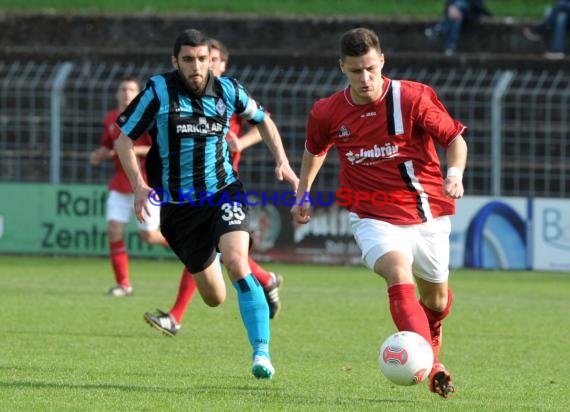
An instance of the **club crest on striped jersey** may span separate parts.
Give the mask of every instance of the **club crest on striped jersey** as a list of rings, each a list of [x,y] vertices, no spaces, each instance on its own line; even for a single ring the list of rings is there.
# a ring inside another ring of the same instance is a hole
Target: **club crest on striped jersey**
[[[218,99],[218,100],[215,107],[216,107],[216,111],[217,111],[219,115],[223,115],[225,113],[226,109],[226,105],[223,100],[224,99]]]

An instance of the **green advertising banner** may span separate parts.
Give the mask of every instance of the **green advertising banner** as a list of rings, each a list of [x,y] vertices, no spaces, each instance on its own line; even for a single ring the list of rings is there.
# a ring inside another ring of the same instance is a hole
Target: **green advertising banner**
[[[105,217],[106,209],[107,187],[103,185],[69,185],[6,183],[0,183],[2,198],[0,202],[0,253],[68,254],[73,255],[108,255],[107,223]],[[164,247],[147,245],[139,236],[134,215],[126,231],[125,240],[130,256],[174,257],[173,252]]]

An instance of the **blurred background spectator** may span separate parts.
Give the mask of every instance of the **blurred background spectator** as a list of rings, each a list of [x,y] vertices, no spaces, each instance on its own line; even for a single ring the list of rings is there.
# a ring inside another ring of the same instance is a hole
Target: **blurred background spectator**
[[[547,9],[546,16],[544,20],[540,23],[535,25],[527,26],[523,28],[523,34],[528,40],[535,41],[541,41],[546,34],[550,35],[548,48],[544,55],[545,58],[554,60],[563,59],[565,55],[566,35],[568,27],[568,20],[570,12],[570,0],[557,0],[555,4]]]
[[[443,19],[432,27],[425,28],[425,34],[427,38],[434,39],[439,38],[443,39],[444,55],[451,56],[456,52],[458,45],[462,28],[465,23],[477,23],[482,17],[491,15],[485,4],[485,0],[446,0]]]

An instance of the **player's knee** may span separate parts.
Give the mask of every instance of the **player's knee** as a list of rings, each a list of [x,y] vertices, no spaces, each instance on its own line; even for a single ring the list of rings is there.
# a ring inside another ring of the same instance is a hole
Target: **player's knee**
[[[233,279],[233,275],[242,275],[248,271],[247,264],[247,257],[240,254],[229,254],[231,255],[223,256],[223,262],[224,265],[227,269]]]
[[[205,304],[211,307],[216,307],[220,305],[225,302],[226,296],[225,292],[219,291],[211,291],[213,292],[203,293],[201,295],[203,300]]]
[[[433,310],[438,312],[442,312],[448,308],[448,293],[444,289],[440,291],[434,291],[433,293],[427,294],[421,297],[421,299],[425,306]]]

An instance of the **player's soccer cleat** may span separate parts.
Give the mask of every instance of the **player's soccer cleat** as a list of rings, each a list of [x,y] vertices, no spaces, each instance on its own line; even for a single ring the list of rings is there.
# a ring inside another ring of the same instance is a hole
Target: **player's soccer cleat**
[[[270,360],[267,356],[261,355],[256,355],[253,360],[252,373],[256,378],[261,379],[272,379],[273,375],[275,374],[275,370]]]
[[[175,321],[173,317],[170,314],[158,309],[156,315],[149,312],[144,313],[144,319],[148,324],[157,329],[167,336],[173,337],[177,334],[181,327],[181,325]]]
[[[455,392],[455,389],[452,382],[451,376],[444,366],[441,362],[436,361],[433,366],[431,371],[429,375],[428,382],[429,390],[443,397],[444,398],[448,398],[448,396]]]
[[[281,304],[279,294],[279,288],[283,281],[283,277],[280,275],[273,272],[269,272],[273,280],[270,286],[266,289],[264,289],[265,296],[269,307],[269,318],[272,319],[277,316],[281,309]]]
[[[126,287],[118,285],[109,289],[107,293],[108,296],[117,297],[124,297],[133,295],[133,291],[132,287]]]
[[[441,348],[442,342],[442,325],[441,321],[437,322],[433,323],[435,324],[430,324],[431,344],[432,347],[434,352],[434,356],[437,358],[439,354]]]

